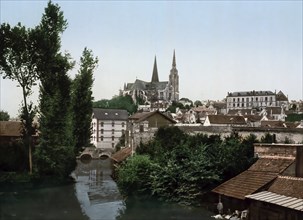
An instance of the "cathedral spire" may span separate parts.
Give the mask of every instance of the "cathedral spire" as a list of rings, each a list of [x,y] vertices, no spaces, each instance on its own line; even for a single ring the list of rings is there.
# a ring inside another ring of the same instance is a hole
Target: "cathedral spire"
[[[151,82],[159,82],[158,73],[157,66],[156,57],[155,55],[154,65],[153,69],[152,78]]]
[[[174,49],[173,58],[172,67],[176,67],[176,62],[175,55],[175,51]]]

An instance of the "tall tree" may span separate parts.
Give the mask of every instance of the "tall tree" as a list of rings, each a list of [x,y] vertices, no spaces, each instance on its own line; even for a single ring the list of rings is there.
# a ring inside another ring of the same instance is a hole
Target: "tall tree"
[[[19,22],[16,27],[12,27],[8,24],[5,23],[1,25],[0,32],[1,51],[0,56],[0,74],[3,75],[3,78],[7,78],[12,80],[17,81],[19,87],[21,87],[23,96],[23,101],[21,109],[21,117],[23,125],[24,143],[28,151],[29,162],[29,166],[30,174],[32,171],[31,146],[32,142],[31,137],[34,132],[32,125],[33,117],[35,114],[35,108],[32,104],[28,102],[28,98],[32,93],[32,88],[35,84],[38,76],[37,72],[37,68],[33,59],[33,55],[34,49],[32,41],[33,35],[33,29],[27,29]]]
[[[91,130],[91,121],[93,102],[92,91],[93,81],[93,72],[96,67],[98,63],[98,57],[94,58],[92,51],[86,48],[85,48],[80,59],[80,69],[73,82],[72,96],[73,128],[73,136],[75,140],[75,152],[78,152],[82,147],[86,147],[90,144]]]
[[[58,5],[54,4],[50,1],[45,9],[41,22],[35,29],[35,60],[37,64],[37,68],[41,84],[40,87],[40,133],[40,146],[37,150],[35,157],[39,173],[43,175],[56,175],[60,177],[68,176],[75,167],[76,163],[73,147],[71,120],[71,99],[70,95],[71,81],[67,73],[73,66],[69,55],[60,53],[61,45],[61,35],[67,27],[67,22],[64,18],[63,13]]]

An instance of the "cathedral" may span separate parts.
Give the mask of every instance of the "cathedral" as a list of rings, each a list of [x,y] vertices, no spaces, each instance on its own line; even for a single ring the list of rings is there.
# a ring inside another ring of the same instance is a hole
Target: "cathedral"
[[[139,97],[145,104],[151,104],[157,102],[166,102],[179,101],[179,81],[178,70],[176,69],[176,65],[175,50],[173,54],[172,68],[171,68],[168,81],[159,81],[157,65],[156,57],[155,57],[151,81],[147,82],[142,80],[136,79],[134,83],[125,83],[123,92],[122,90],[120,95],[130,95],[136,103]]]

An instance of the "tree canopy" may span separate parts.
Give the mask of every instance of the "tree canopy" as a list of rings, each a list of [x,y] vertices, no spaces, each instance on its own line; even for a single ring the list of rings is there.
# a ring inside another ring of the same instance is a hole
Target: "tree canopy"
[[[9,121],[10,117],[10,114],[9,116],[8,112],[1,110],[0,113],[0,121]]]
[[[201,134],[194,135],[194,136],[186,134],[176,127],[168,127],[166,128],[160,128],[156,134],[154,139],[146,144],[142,144],[137,148],[135,156],[126,161],[118,170],[118,185],[122,193],[129,195],[146,195],[153,196],[168,201],[172,201],[185,204],[198,204],[201,200],[204,194],[215,186],[247,169],[254,161],[253,148],[253,143],[257,141],[255,136],[251,135],[245,138],[233,134],[226,138],[222,138],[218,135],[213,135],[209,136]]]
[[[104,99],[94,102],[93,105],[94,108],[99,108],[116,109],[122,109],[127,110],[129,114],[132,114],[136,112],[137,110],[137,106],[133,101],[132,97],[127,95],[128,96],[116,96],[109,100],[108,99]]]

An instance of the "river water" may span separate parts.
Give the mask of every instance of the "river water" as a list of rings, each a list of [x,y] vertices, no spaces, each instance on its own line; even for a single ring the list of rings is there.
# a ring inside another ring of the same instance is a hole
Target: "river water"
[[[212,213],[200,207],[186,207],[175,204],[168,204],[153,200],[142,200],[128,199],[125,201],[120,194],[116,184],[111,177],[111,162],[109,158],[105,160],[95,160],[85,163],[78,161],[78,165],[73,175],[76,179],[76,183],[58,186],[33,187],[19,188],[7,186],[4,190],[0,188],[0,219],[37,220],[78,220],[90,219],[93,220],[170,220],[210,220]]]

